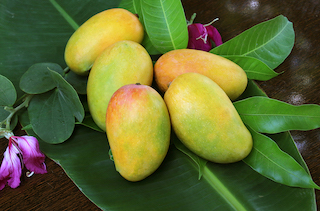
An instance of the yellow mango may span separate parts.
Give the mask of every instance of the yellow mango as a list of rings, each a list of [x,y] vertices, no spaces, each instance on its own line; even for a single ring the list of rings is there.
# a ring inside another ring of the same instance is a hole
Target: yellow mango
[[[153,64],[150,56],[143,46],[138,43],[131,41],[120,41],[106,48],[96,60],[89,74],[87,85],[87,99],[90,112],[94,121],[102,130],[106,131],[105,120],[106,112],[109,101],[114,92],[121,87],[125,85],[138,83],[151,86],[153,78]]]
[[[231,101],[223,90],[213,81],[209,78],[198,73],[185,73],[178,76],[170,85],[164,96],[165,101],[169,111],[172,127],[177,136],[185,146],[199,156],[210,161],[220,163],[231,163],[239,161],[246,157],[250,152],[252,148],[252,136],[242,121]]]
[[[106,130],[109,143],[112,153],[116,169],[124,178],[130,181],[139,181],[149,176],[160,166],[166,155],[169,147],[171,127],[169,115],[167,108],[163,99],[158,92],[149,86],[144,85],[130,84],[122,87],[115,92],[111,99],[107,109],[106,122]]]
[[[207,52],[199,50],[191,49],[179,49],[170,51],[164,54],[159,58],[155,64],[154,69],[155,80],[159,88],[164,93],[168,88],[171,82],[179,75],[189,72],[194,72],[202,74],[208,77],[218,84],[227,94],[231,100],[234,100],[241,95],[244,91],[247,85],[247,76],[243,69],[235,63],[223,57]]]
[[[65,50],[65,59],[66,63],[71,70],[80,75],[87,75],[95,60],[105,48],[116,42],[124,40],[129,40],[141,43],[143,39],[144,31],[143,27],[137,16],[127,10],[120,8],[113,8],[101,12],[93,16],[81,25],[72,35],[68,41]]]

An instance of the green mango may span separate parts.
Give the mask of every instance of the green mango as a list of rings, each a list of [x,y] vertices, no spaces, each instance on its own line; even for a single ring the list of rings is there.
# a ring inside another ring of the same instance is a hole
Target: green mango
[[[168,52],[162,55],[157,61],[154,66],[154,75],[155,81],[159,88],[163,93],[167,90],[168,86],[178,75],[189,72],[194,72],[199,73],[208,77],[216,83],[224,90],[231,100],[235,100],[243,93],[247,86],[248,81],[247,76],[244,70],[238,65],[230,60],[218,55],[204,51],[200,50],[192,49],[177,49]]]
[[[173,80],[165,94],[164,98],[170,114],[171,122],[174,131],[183,144],[197,155],[207,160],[218,163],[231,163],[239,161],[246,157],[250,153],[253,144],[252,137],[250,133],[242,121],[238,113],[227,95],[216,83],[206,76],[196,73],[185,73],[178,76]]]
[[[122,87],[115,92],[110,101],[107,109],[106,122],[107,136],[112,153],[116,169],[124,178],[130,181],[140,181],[151,175],[160,166],[166,155],[169,147],[171,127],[169,115],[165,102],[159,93],[149,86],[144,85],[130,84]]]
[[[95,123],[104,131],[106,131],[106,123],[105,125],[106,112],[108,105],[110,99],[116,90],[125,85],[138,83],[151,86],[153,78],[153,64],[150,56],[143,46],[141,44],[131,41],[120,41],[108,47],[107,47],[95,61],[89,75],[87,85],[87,99],[90,112]]]
[[[127,10],[120,8],[113,8],[111,9],[105,10],[91,17],[76,30],[68,40],[65,51],[65,61],[69,68],[74,72],[80,75],[87,75],[95,60],[105,48],[119,41],[125,40],[129,40],[141,43],[144,35],[144,30],[142,25],[137,16]]]

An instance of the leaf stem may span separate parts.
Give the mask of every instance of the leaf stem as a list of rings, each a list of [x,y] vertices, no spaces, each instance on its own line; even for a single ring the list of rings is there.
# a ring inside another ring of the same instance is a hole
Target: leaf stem
[[[69,66],[68,68],[67,66],[64,70],[64,73],[67,74],[70,70]]]
[[[11,120],[14,115],[15,114],[21,109],[25,107],[28,107],[30,101],[33,96],[34,95],[26,95],[26,96],[21,104],[14,108],[8,107],[3,108],[10,113],[6,119],[1,122],[0,123],[1,128],[0,129],[0,135],[2,131],[4,131],[2,126],[5,125],[5,131],[10,131],[10,124]]]

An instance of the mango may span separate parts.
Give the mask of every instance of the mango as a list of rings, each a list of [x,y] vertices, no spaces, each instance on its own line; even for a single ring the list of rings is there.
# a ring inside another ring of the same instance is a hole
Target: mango
[[[155,81],[160,90],[164,93],[168,88],[171,82],[179,75],[189,72],[194,72],[202,74],[208,77],[218,84],[227,94],[231,100],[234,100],[241,95],[244,91],[247,85],[248,80],[246,74],[242,68],[235,63],[223,57],[207,52],[199,50],[191,49],[179,49],[170,51],[164,54],[159,58],[155,64],[154,69]]]
[[[144,35],[144,30],[142,25],[137,16],[127,10],[120,8],[113,8],[101,12],[91,17],[76,30],[68,40],[65,50],[65,62],[71,70],[80,75],[87,75],[95,60],[105,48],[116,42],[124,40],[129,40],[141,43]]]
[[[111,99],[107,109],[106,120],[106,130],[109,143],[116,169],[124,178],[130,181],[140,181],[147,177],[157,170],[163,161],[169,148],[171,127],[169,114],[165,102],[158,92],[151,87],[146,85],[130,84],[122,87],[115,92]]]
[[[153,64],[150,56],[141,44],[131,41],[120,41],[106,48],[96,60],[90,72],[87,83],[87,99],[90,112],[94,121],[102,130],[106,130],[105,120],[106,112],[110,98],[116,90],[125,85],[138,83],[151,86],[153,78]]]
[[[250,152],[252,148],[252,136],[242,121],[239,115],[228,96],[216,83],[206,76],[198,73],[185,73],[178,76],[170,85],[164,96],[164,99],[169,111],[172,127],[179,140],[189,149],[199,156],[207,160],[218,163],[231,163],[239,161],[246,157]]]

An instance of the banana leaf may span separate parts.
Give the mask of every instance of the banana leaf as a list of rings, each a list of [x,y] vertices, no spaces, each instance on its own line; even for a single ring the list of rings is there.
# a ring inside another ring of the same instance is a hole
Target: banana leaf
[[[89,199],[103,210],[316,210],[315,196],[314,189],[308,188],[295,188],[277,183],[259,174],[242,161],[232,164],[225,165],[208,162],[202,167],[202,175],[199,180],[199,167],[190,156],[179,150],[172,144],[164,161],[156,172],[144,180],[135,183],[126,181],[116,172],[113,161],[109,157],[109,147],[105,133],[77,124],[73,133],[68,140],[60,144],[49,144],[39,139],[41,150],[50,158],[59,164],[65,171],[70,178]],[[0,3],[0,73],[11,80],[20,96],[22,92],[19,87],[20,76],[33,64],[41,62],[54,62],[66,68],[63,58],[64,46],[76,27],[93,15],[105,9],[118,6],[119,1],[107,1],[71,0],[67,1],[5,0]],[[307,171],[307,167],[288,132],[269,135],[277,143],[281,149],[293,157]],[[263,95],[263,91],[258,88],[251,80],[248,87],[242,98],[258,95]],[[29,125],[28,113],[24,112],[20,119],[23,126]],[[35,134],[29,126],[27,132],[31,135]]]
[[[66,173],[87,197],[103,210],[212,210],[216,209],[229,210],[316,210],[314,189],[306,188],[295,188],[276,183],[253,170],[242,161],[232,164],[218,164],[207,162],[202,168],[202,176],[199,180],[199,167],[195,161],[171,144],[168,154],[159,169],[153,174],[144,180],[135,183],[127,181],[116,172],[113,161],[109,157],[109,148],[107,139],[105,134],[83,126],[77,126],[71,138],[62,144],[52,145],[39,140],[41,149],[49,157],[62,166]],[[307,167],[297,149],[289,132],[274,135],[272,139],[278,143],[282,150],[290,155],[308,171]],[[260,92],[255,84],[251,83],[245,94],[250,95],[251,92]],[[23,125],[28,125],[29,121],[26,112],[20,120]],[[31,129],[27,130],[30,135],[35,135]]]

